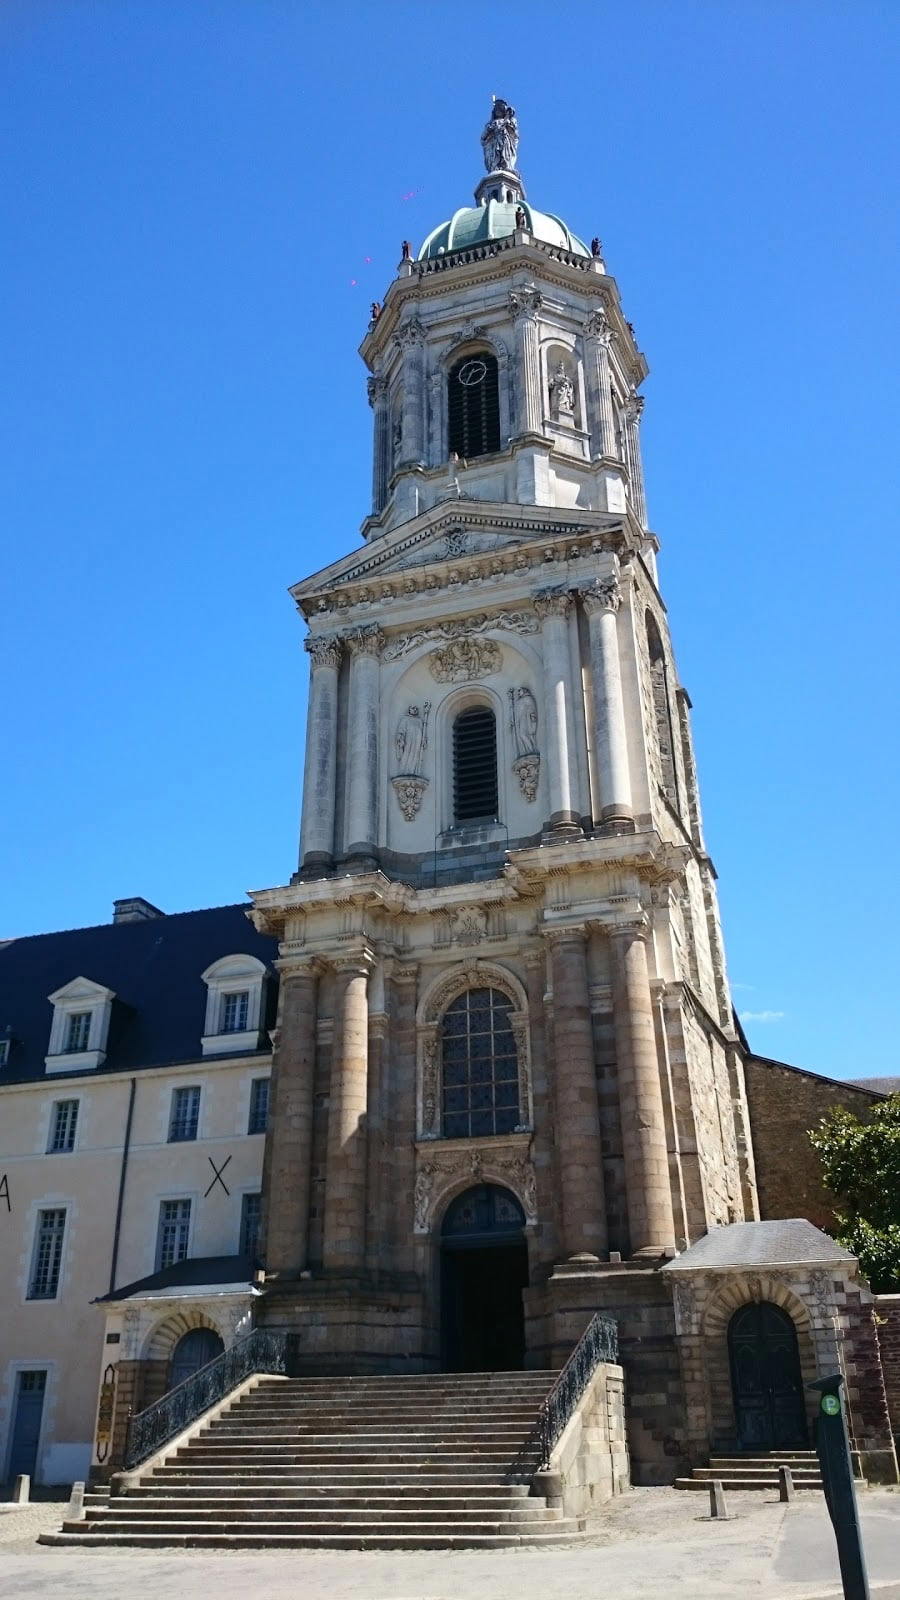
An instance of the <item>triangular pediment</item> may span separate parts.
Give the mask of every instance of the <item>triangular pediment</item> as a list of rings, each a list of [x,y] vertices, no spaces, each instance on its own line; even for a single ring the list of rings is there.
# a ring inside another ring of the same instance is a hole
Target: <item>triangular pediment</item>
[[[434,508],[412,524],[407,523],[294,585],[291,592],[299,604],[323,592],[390,576],[418,568],[485,556],[492,552],[507,551],[542,540],[588,531],[576,525],[581,518],[561,519],[558,510],[549,519],[541,507],[532,519],[521,507],[492,505],[490,509],[470,503],[454,501],[453,506]],[[593,513],[592,522],[620,526],[620,518],[599,518]]]

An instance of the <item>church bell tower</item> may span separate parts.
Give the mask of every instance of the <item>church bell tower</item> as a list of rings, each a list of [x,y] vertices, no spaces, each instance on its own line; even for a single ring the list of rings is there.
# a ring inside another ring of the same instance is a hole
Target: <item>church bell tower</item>
[[[659,1268],[716,1224],[757,1217],[740,1045],[733,1024],[712,864],[704,845],[687,694],[676,671],[645,501],[639,432],[647,367],[596,238],[588,246],[559,217],[532,206],[519,171],[516,112],[498,99],[481,138],[485,168],[474,199],[403,256],[361,345],[373,418],[373,495],[359,547],[294,587],[311,663],[300,862],[289,884],[252,895],[256,926],[280,938],[281,995],[264,1184],[267,1286],[262,1319],[296,1329],[309,1371],[426,1370],[467,1363],[549,1365],[570,1349],[592,1308],[613,1310],[626,1346],[667,1339],[672,1316]]]

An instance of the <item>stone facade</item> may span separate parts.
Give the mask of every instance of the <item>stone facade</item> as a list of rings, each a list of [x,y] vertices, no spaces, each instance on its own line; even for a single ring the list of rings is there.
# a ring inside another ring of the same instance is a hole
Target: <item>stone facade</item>
[[[806,1136],[833,1107],[842,1107],[865,1122],[882,1096],[845,1082],[827,1079],[786,1064],[750,1055],[744,1066],[755,1153],[755,1162],[761,1214],[770,1218],[803,1216],[827,1231],[835,1227],[832,1195],[824,1188],[819,1158]]]

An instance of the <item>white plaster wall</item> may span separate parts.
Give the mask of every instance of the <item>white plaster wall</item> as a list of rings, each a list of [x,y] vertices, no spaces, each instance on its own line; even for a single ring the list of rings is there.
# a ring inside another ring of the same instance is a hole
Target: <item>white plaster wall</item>
[[[5,1286],[0,1332],[0,1471],[6,1466],[17,1370],[46,1367],[48,1372],[37,1475],[44,1482],[73,1482],[90,1458],[99,1371],[104,1360],[118,1355],[103,1348],[105,1311],[91,1302],[108,1291],[130,1076],[118,1075],[80,1079],[52,1079],[0,1089],[0,1177],[6,1176],[10,1207],[0,1196],[0,1280]],[[160,1199],[192,1196],[191,1256],[237,1254],[242,1193],[260,1189],[264,1137],[246,1135],[251,1078],[269,1074],[270,1059],[258,1056],[251,1061],[205,1060],[187,1068],[148,1069],[138,1074],[116,1279],[120,1288],[154,1271]],[[59,1290],[54,1301],[27,1300],[38,1210],[65,1204],[67,1216]],[[191,1083],[202,1085],[198,1141],[167,1144],[169,1106],[173,1086]],[[80,1100],[76,1147],[72,1153],[45,1153],[53,1102],[73,1098]],[[204,1196],[214,1176],[209,1157],[219,1169],[230,1155],[223,1173],[229,1196],[217,1184]]]

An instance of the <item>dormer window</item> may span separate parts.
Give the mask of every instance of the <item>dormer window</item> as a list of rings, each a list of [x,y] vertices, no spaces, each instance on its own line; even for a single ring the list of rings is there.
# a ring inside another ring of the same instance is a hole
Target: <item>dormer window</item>
[[[53,1008],[49,1046],[45,1064],[47,1072],[80,1071],[98,1068],[105,1060],[112,1005],[115,996],[113,991],[84,977],[78,977],[48,997]]]
[[[266,968],[262,962],[246,953],[223,957],[202,974],[208,990],[204,1031],[201,1043],[203,1056],[233,1054],[259,1049],[263,1021]]]

